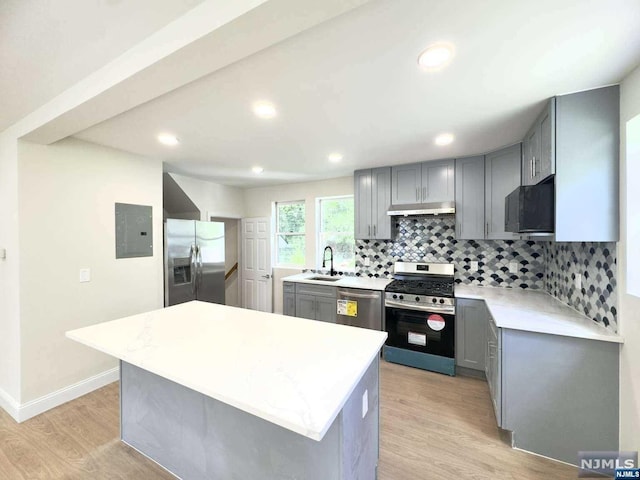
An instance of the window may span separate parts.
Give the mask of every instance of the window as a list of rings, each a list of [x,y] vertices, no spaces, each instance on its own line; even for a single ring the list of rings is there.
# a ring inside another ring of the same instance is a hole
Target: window
[[[280,202],[276,203],[276,264],[282,266],[303,266],[305,263],[305,205],[304,201],[295,201],[293,202]]]
[[[353,270],[355,266],[354,214],[354,203],[353,196],[344,196],[318,199],[318,236],[317,240],[318,250],[318,265],[322,266],[323,253],[326,246],[332,247],[334,255],[334,269],[339,270]]]

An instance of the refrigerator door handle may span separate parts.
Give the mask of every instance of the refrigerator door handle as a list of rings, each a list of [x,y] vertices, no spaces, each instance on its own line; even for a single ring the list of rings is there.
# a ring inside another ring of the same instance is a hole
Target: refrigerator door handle
[[[200,289],[202,281],[203,271],[203,267],[202,254],[201,249],[199,245],[196,245],[196,268],[197,274],[196,281],[197,279],[197,284],[196,289]]]
[[[197,263],[196,265],[196,247],[193,243],[190,248],[190,252],[189,256],[190,260],[191,280],[191,284],[192,296],[196,297],[195,296],[196,288]]]

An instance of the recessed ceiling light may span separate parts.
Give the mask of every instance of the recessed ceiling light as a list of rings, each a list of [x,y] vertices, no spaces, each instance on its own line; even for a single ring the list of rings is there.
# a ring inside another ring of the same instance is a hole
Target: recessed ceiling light
[[[254,166],[252,169],[252,171],[256,174],[261,174],[264,170],[264,168],[259,166]]]
[[[157,137],[158,141],[163,144],[169,146],[175,146],[179,144],[180,143],[179,139],[175,136],[170,134],[159,134]]]
[[[447,43],[438,43],[430,46],[421,53],[418,58],[418,64],[423,68],[429,70],[437,70],[447,65],[453,57],[454,50],[453,46]]]
[[[438,135],[435,139],[435,144],[441,146],[443,146],[448,145],[452,143],[454,139],[454,135],[449,133],[445,133]]]
[[[343,155],[339,153],[333,153],[328,156],[329,161],[333,163],[337,163],[339,162],[343,159]]]
[[[266,119],[270,119],[276,116],[277,112],[275,107],[272,103],[266,102],[258,102],[253,105],[253,110],[256,116]]]

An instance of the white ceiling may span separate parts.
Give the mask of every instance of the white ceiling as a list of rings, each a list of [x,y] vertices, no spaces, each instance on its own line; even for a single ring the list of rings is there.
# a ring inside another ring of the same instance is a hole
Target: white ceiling
[[[167,170],[233,185],[248,186],[351,175],[353,169],[481,153],[520,140],[547,97],[618,82],[640,62],[640,2],[636,0],[538,0],[534,2],[506,0],[471,1],[467,0],[376,0],[159,98],[75,135],[82,139],[165,160]],[[429,73],[417,68],[417,56],[431,42],[447,40],[457,46],[454,60],[444,71]],[[252,102],[265,99],[276,104],[279,116],[269,122],[255,117],[251,110]],[[157,143],[156,134],[166,131],[175,133],[182,141],[177,148],[168,148]],[[455,133],[456,141],[448,147],[435,147],[433,137],[444,131]],[[345,154],[341,164],[328,164],[326,156],[335,150]],[[266,169],[259,177],[250,171],[255,164]]]
[[[195,6],[203,0],[137,0],[133,2],[120,0],[0,0],[0,101],[0,132],[21,118],[121,54],[132,46]]]

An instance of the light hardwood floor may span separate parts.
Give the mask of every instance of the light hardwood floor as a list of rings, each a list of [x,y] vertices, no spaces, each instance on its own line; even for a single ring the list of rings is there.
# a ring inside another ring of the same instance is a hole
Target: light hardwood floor
[[[499,439],[486,382],[472,378],[447,376],[383,362],[381,366],[381,455],[379,469],[379,480],[441,480],[448,479],[534,480],[576,479],[577,469],[512,449]],[[138,480],[175,478],[119,441],[119,405],[117,384],[113,384],[17,425],[4,411],[0,410],[0,480],[37,479],[125,479]]]

